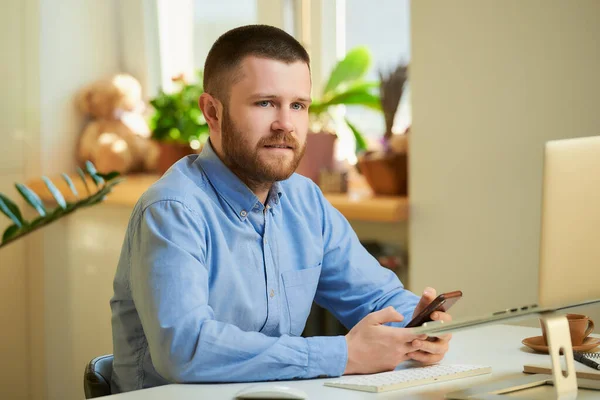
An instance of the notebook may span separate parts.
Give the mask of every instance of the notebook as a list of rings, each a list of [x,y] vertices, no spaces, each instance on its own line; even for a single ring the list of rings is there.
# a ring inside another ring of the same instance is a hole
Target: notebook
[[[576,375],[577,378],[600,380],[600,353],[586,353],[574,352],[575,363],[574,363]],[[537,374],[552,374],[552,370],[550,364],[548,363],[544,365],[532,365],[528,364],[524,365],[523,372]]]
[[[367,375],[363,375],[349,376],[334,380],[327,381],[323,384],[327,386],[370,392],[383,392],[440,382],[463,378],[487,374],[491,374],[491,367],[478,365],[431,365],[433,366],[418,367],[400,370]]]

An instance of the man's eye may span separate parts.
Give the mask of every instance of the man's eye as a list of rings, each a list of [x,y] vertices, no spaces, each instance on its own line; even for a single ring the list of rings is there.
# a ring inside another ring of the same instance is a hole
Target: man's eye
[[[261,101],[256,103],[259,107],[267,107],[272,103],[269,101]]]
[[[301,103],[293,103],[292,106],[293,109],[296,110],[301,110],[305,108],[305,105]]]

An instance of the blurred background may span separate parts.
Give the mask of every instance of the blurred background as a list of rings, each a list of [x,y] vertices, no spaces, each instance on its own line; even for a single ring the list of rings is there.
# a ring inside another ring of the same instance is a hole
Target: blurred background
[[[204,120],[192,105],[202,89],[198,82],[206,55],[215,38],[233,27],[253,23],[271,24],[288,31],[305,45],[312,59],[314,110],[312,132],[332,138],[332,153],[314,177],[333,204],[347,216],[362,242],[384,265],[396,271],[408,288],[418,293],[430,285],[440,292],[461,289],[465,297],[453,308],[455,316],[474,315],[536,301],[544,142],[553,139],[599,135],[598,95],[600,91],[600,2],[593,0],[416,1],[304,0],[1,0],[0,5],[2,63],[0,67],[0,193],[12,198],[26,216],[35,217],[35,211],[20,198],[13,183],[24,182],[52,205],[52,196],[39,180],[42,175],[58,181],[62,172],[74,177],[84,158],[93,158],[96,165],[117,166],[126,177],[104,203],[79,211],[0,249],[0,339],[0,399],[82,399],[84,365],[96,355],[112,353],[109,300],[112,294],[112,281],[130,212],[141,192],[159,176],[168,145],[184,146],[184,153],[198,151],[207,138]],[[344,331],[317,309],[309,321],[306,334],[330,334]],[[383,183],[372,178],[378,162],[386,162],[391,181]],[[359,67],[354,76],[342,74],[343,60]],[[11,220],[0,215],[0,232],[11,226]],[[114,80],[118,74],[127,74],[133,81]],[[580,311],[600,318],[597,309]]]

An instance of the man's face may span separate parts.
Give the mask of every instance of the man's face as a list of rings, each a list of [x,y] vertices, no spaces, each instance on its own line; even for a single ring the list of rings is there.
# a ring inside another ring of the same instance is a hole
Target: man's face
[[[308,67],[303,61],[289,64],[279,61],[250,56],[243,60],[240,70],[241,78],[231,86],[228,104],[224,105],[220,134],[215,147],[220,148],[225,163],[244,180],[256,183],[269,183],[286,179],[295,171],[304,153],[308,128],[308,108],[310,104],[311,81]]]

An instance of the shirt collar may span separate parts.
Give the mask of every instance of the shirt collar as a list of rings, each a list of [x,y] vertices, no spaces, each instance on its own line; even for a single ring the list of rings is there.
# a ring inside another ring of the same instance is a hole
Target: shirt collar
[[[211,184],[219,194],[233,209],[240,220],[245,220],[248,214],[255,206],[255,205],[263,209],[264,207],[256,195],[225,165],[215,152],[209,140],[208,139],[196,161],[205,173]],[[271,211],[278,204],[283,193],[282,186],[279,182],[275,182],[272,186],[267,198],[267,202]]]

